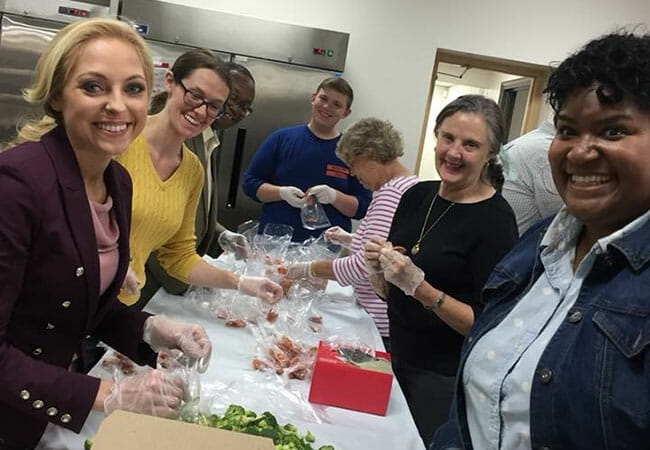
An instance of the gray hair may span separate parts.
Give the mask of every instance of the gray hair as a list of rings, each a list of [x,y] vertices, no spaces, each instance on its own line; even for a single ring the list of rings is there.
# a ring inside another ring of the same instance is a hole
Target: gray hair
[[[499,191],[504,181],[503,171],[502,167],[498,161],[498,155],[506,136],[506,131],[502,113],[498,105],[492,100],[486,97],[479,95],[462,95],[445,106],[437,116],[434,131],[435,135],[438,136],[438,131],[444,120],[459,112],[479,114],[484,119],[487,126],[488,150],[488,160],[486,165],[481,174],[481,178],[486,182],[490,184]]]
[[[336,155],[342,160],[348,164],[356,158],[361,157],[365,157],[375,161],[386,162],[396,159],[404,154],[403,147],[403,141],[401,135],[389,121],[384,121],[374,118],[364,118],[351,126],[344,132],[336,148]]]

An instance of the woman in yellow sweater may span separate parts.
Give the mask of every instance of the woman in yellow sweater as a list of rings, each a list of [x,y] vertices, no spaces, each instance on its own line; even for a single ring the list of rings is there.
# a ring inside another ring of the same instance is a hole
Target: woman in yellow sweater
[[[158,261],[168,274],[188,284],[231,289],[272,302],[277,301],[283,292],[279,285],[265,278],[243,276],[211,266],[196,253],[195,221],[197,204],[202,190],[204,173],[199,160],[183,143],[186,139],[199,134],[224,113],[224,107],[230,91],[229,72],[223,63],[206,50],[196,49],[185,53],[178,58],[165,78],[165,87],[168,97],[164,109],[159,113],[148,117],[144,130],[117,159],[129,172],[133,181],[132,222],[130,240],[132,258],[130,280],[124,283],[131,289],[123,289],[119,297],[124,304],[133,305],[139,298],[139,290],[134,288],[134,276],[139,286],[145,285],[144,265],[150,254],[157,250]]]

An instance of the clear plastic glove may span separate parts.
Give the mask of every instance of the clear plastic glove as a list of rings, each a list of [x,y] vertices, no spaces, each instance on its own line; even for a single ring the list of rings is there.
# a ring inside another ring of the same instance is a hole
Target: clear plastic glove
[[[300,262],[288,266],[286,278],[292,280],[307,279],[312,278],[311,272],[311,268],[312,262]]]
[[[115,380],[110,393],[104,401],[104,410],[107,415],[116,410],[124,410],[138,413],[170,418],[174,418],[178,416],[180,408],[184,395],[184,384],[181,377],[161,370],[149,370],[132,376],[125,377],[117,376]]]
[[[316,197],[319,203],[324,204],[329,204],[333,203],[336,199],[337,195],[337,191],[333,188],[327,185],[318,185],[310,188],[306,194],[308,196],[312,195]]]
[[[417,287],[425,280],[424,272],[418,267],[417,267],[409,257],[392,248],[383,248],[380,252],[379,260],[386,281],[396,286],[406,294],[412,297]]]
[[[292,186],[284,186],[279,188],[279,192],[280,198],[286,202],[293,207],[297,208],[301,208],[304,204],[305,200],[305,193],[300,189],[296,187]]]
[[[348,232],[344,230],[339,226],[335,226],[325,230],[324,235],[325,241],[333,243],[339,245],[350,250],[353,238],[353,234]]]
[[[222,250],[226,252],[232,252],[237,260],[246,260],[251,253],[251,249],[247,239],[244,235],[225,230],[218,237],[218,243]]]
[[[237,288],[238,292],[247,295],[259,297],[259,298],[268,303],[273,304],[279,300],[283,294],[282,287],[278,284],[267,278],[262,277],[240,276]]]
[[[163,315],[157,315],[148,318],[145,322],[143,336],[143,341],[150,345],[153,350],[157,352],[176,349],[184,353],[190,361],[198,361],[198,365],[197,369],[202,373],[206,371],[210,360],[212,345],[203,327],[196,324],[189,324],[175,321],[168,318]]]
[[[392,245],[383,238],[376,236],[372,236],[366,243],[364,249],[364,261],[368,274],[375,274],[380,272],[383,270],[379,261],[381,251],[384,247],[392,249]]]
[[[140,290],[140,282],[131,266],[129,265],[126,275],[121,288],[123,290],[129,294],[137,294]]]

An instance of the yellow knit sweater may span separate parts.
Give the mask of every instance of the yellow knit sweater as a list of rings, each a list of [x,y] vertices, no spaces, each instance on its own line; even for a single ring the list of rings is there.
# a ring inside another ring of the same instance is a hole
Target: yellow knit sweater
[[[158,250],[158,260],[168,274],[186,283],[191,269],[202,259],[196,252],[195,220],[196,210],[203,184],[203,170],[199,159],[183,145],[181,163],[174,173],[165,181],[161,180],[154,167],[144,135],[140,134],[130,145],[125,152],[116,158],[128,171],[132,179],[133,185],[132,218],[130,240],[131,266],[142,286],[146,280],[144,265],[152,251]],[[133,305],[138,299],[140,294],[128,294],[123,291],[118,298],[127,305]]]

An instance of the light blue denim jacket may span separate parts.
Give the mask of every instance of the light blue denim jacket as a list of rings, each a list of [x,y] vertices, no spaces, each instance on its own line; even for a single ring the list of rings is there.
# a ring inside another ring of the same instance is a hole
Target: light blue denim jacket
[[[650,224],[646,223],[643,227],[610,243],[606,251],[598,255],[591,270],[585,279],[577,299],[564,321],[548,344],[538,364],[531,390],[531,441],[533,449],[634,449],[649,448],[650,438]],[[474,325],[463,346],[455,399],[450,412],[450,421],[438,430],[429,449],[472,448],[467,424],[462,383],[464,365],[470,351],[478,339],[502,320],[544,271],[540,259],[540,243],[550,222],[550,218],[530,229],[513,249],[496,267],[485,286],[482,296],[487,306]]]

